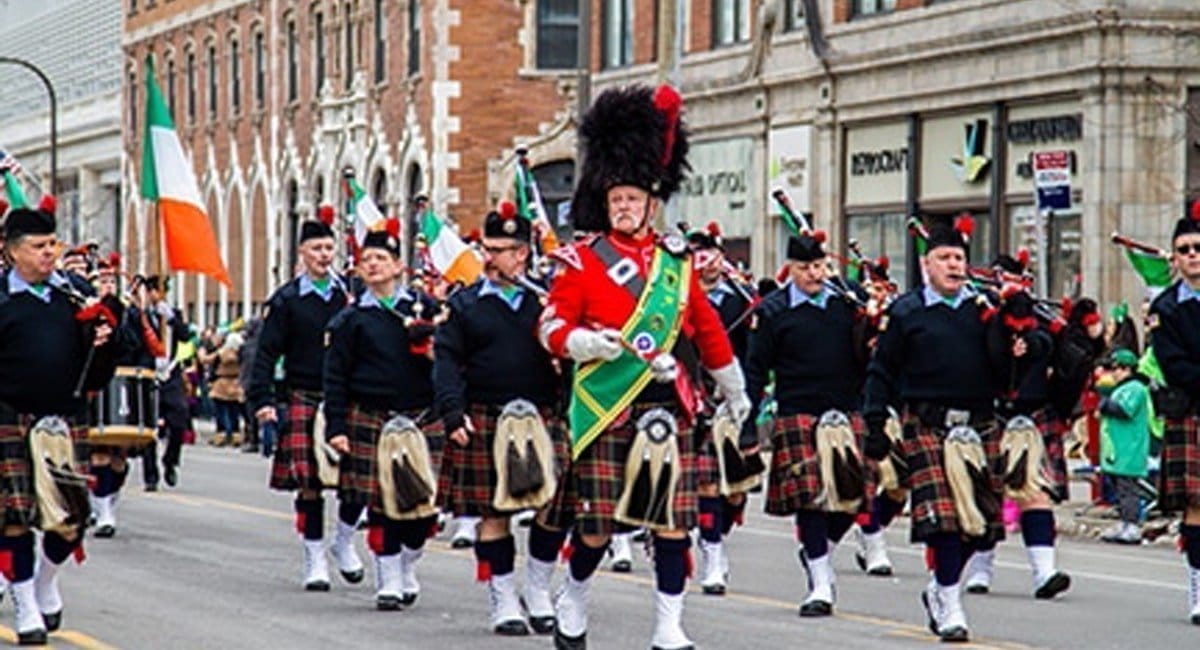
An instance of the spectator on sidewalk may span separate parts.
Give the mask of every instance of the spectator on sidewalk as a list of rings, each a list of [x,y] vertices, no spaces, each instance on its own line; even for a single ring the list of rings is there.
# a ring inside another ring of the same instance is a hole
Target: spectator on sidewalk
[[[1128,348],[1116,348],[1105,363],[1111,381],[1100,382],[1103,393],[1098,409],[1101,422],[1101,471],[1113,481],[1121,522],[1101,536],[1105,542],[1136,544],[1141,542],[1139,503],[1137,481],[1146,477],[1149,447],[1150,406],[1149,391],[1143,380],[1137,373],[1138,357]]]
[[[243,390],[249,386],[251,370],[257,346],[258,336],[262,321],[257,318],[251,318],[243,329],[244,341],[237,354],[239,368],[238,377],[238,383]],[[246,438],[242,451],[250,453],[258,452],[260,445],[259,426],[250,406],[243,402],[242,411],[246,429]]]
[[[225,336],[224,340],[215,354],[203,353],[201,357],[202,364],[214,366],[213,380],[210,389],[210,395],[215,406],[217,430],[212,442],[216,446],[239,446],[242,441],[240,426],[240,414],[244,400],[242,387],[239,381],[238,351],[244,342],[241,333],[231,332]]]

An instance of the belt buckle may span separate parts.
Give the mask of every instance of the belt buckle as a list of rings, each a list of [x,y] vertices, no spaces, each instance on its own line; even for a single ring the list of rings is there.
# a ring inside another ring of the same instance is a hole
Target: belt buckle
[[[950,429],[960,426],[966,426],[970,421],[970,411],[959,409],[947,408],[945,414],[945,426]]]

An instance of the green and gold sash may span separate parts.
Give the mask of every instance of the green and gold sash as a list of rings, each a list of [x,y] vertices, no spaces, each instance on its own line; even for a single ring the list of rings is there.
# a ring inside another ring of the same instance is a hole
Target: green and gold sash
[[[680,331],[680,324],[688,296],[690,265],[688,257],[677,257],[658,247],[651,262],[646,283],[633,313],[621,330],[622,338],[628,343],[620,356],[611,361],[594,361],[579,368],[574,377],[568,412],[572,458],[576,459],[633,400],[652,379],[647,360],[662,352],[669,352],[673,347]]]

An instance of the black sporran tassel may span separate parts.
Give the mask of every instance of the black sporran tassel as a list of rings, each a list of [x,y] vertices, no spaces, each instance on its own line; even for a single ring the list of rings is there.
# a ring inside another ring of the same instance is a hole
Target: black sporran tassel
[[[525,457],[523,462],[524,470],[528,478],[529,494],[535,493],[541,490],[545,484],[545,477],[544,468],[540,458],[536,451],[533,439],[529,438],[526,442]]]
[[[631,488],[627,509],[628,519],[639,521],[647,521],[650,505],[651,495],[651,481],[649,456],[648,452],[643,457]]]
[[[1010,489],[1016,491],[1021,490],[1025,486],[1027,478],[1028,450],[1023,449],[1018,456],[1016,464],[1012,468],[1005,476],[1005,486]],[[1008,456],[1007,452],[1003,456],[1004,468],[1007,469],[1008,465]]]
[[[1001,500],[992,490],[991,481],[986,468],[977,467],[968,461],[965,465],[971,480],[976,506],[986,522],[991,523],[999,520],[1002,508]]]
[[[725,438],[722,444],[721,450],[725,471],[725,475],[727,483],[739,483],[744,480],[750,475],[748,471],[744,457],[731,438]]]
[[[401,464],[392,459],[392,477],[396,495],[396,504],[399,511],[404,512],[410,511],[427,502],[432,495],[432,490],[416,472],[405,455]]]
[[[519,499],[530,493],[532,481],[528,474],[527,468],[516,447],[515,441],[510,437],[506,447],[505,458],[508,491],[513,498]]]
[[[670,488],[673,477],[673,465],[665,458],[653,494],[652,506],[648,520],[666,527],[669,523],[669,517],[671,505],[671,497]]]
[[[69,468],[60,469],[48,462],[48,468],[56,486],[63,498],[64,504],[69,514],[66,523],[80,525],[86,522],[91,512],[86,479]]]
[[[851,452],[843,453],[843,449],[833,448],[833,462],[834,482],[838,492],[839,499],[843,501],[849,501],[862,498],[864,494],[864,474],[862,466],[857,457]]]

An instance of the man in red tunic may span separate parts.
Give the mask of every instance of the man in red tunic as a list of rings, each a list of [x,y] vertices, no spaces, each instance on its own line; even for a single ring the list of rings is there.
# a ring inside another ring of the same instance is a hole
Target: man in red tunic
[[[573,463],[563,488],[570,491],[575,527],[570,556],[570,571],[556,603],[556,649],[586,648],[587,600],[590,579],[603,556],[611,534],[644,524],[653,530],[656,581],[654,647],[673,650],[693,647],[681,626],[689,540],[686,531],[697,524],[696,446],[691,434],[689,412],[694,400],[694,374],[700,365],[708,369],[734,418],[741,422],[750,411],[743,376],[719,317],[702,292],[682,238],[656,236],[649,219],[680,185],[686,168],[687,140],[679,120],[680,100],[673,88],[636,86],[602,92],[581,123],[580,136],[586,143],[585,165],[571,205],[574,227],[598,234],[557,252],[559,267],[538,331],[542,342],[553,354],[576,361],[570,418]],[[649,468],[650,458],[662,463]]]

